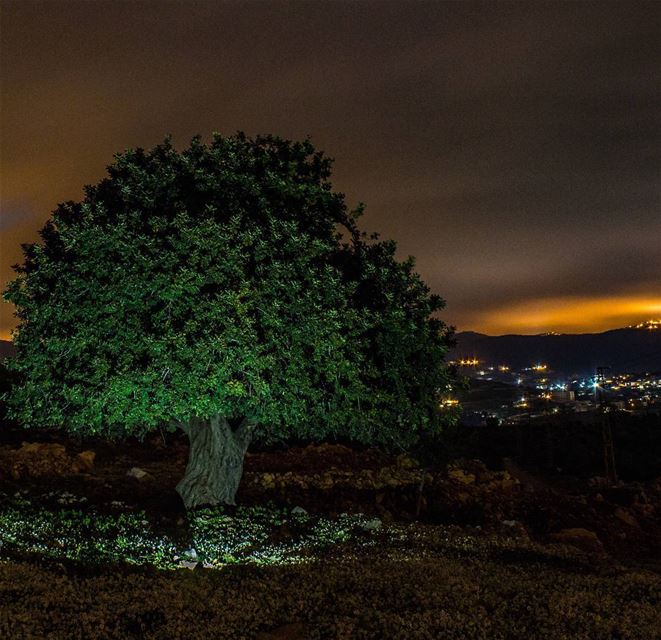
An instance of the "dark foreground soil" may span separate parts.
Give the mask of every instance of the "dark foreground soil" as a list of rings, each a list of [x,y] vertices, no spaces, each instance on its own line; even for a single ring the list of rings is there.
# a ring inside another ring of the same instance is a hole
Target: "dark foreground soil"
[[[306,564],[282,567],[233,566],[218,570],[177,571],[89,569],[23,562],[0,563],[0,638],[26,638],[273,639],[474,639],[628,639],[651,640],[661,637],[661,577],[652,571],[598,563],[557,550],[550,552],[523,542],[506,542],[447,533],[442,528],[409,525],[406,543],[354,555],[346,548],[344,556]]]
[[[238,500],[243,505],[273,504],[288,514],[295,507],[331,520],[343,513],[363,513],[379,522],[379,542],[370,546],[343,539],[323,553],[298,564],[279,565],[229,564],[214,568],[158,570],[151,566],[71,562],[72,554],[57,556],[58,541],[47,540],[48,554],[21,552],[16,540],[0,542],[0,638],[155,638],[310,639],[388,638],[579,639],[661,639],[661,479],[608,487],[599,480],[539,476],[504,460],[501,469],[488,469],[478,461],[463,460],[442,468],[426,468],[406,456],[392,457],[333,444],[249,454]],[[112,446],[102,442],[78,442],[49,434],[4,431],[0,445],[0,511],[16,510],[16,501],[44,514],[76,508],[79,517],[142,513],[158,533],[186,536],[185,514],[174,488],[186,465],[186,442],[161,440]],[[126,474],[135,467],[144,472],[140,479]],[[292,533],[280,526],[276,536],[287,538]]]

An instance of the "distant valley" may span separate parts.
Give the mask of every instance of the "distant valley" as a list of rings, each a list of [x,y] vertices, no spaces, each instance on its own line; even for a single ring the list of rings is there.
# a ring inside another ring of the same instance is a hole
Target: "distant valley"
[[[611,367],[613,372],[646,372],[661,371],[661,329],[633,328],[623,328],[592,334],[558,334],[490,336],[473,332],[459,332],[456,336],[457,345],[449,354],[450,360],[473,359],[492,365],[505,365],[514,369],[523,369],[537,363],[545,363],[550,370],[567,375],[592,375],[596,368],[602,366]]]

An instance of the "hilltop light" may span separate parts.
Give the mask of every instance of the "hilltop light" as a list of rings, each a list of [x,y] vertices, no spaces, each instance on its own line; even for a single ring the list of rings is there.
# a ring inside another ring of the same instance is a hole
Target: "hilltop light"
[[[638,324],[633,328],[639,329],[643,329],[652,330],[661,329],[661,319],[652,319]]]

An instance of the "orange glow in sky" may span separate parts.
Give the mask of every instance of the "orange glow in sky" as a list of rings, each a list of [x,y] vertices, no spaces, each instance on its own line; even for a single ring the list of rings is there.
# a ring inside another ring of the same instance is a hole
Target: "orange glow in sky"
[[[560,333],[588,333],[620,328],[661,317],[661,297],[639,295],[634,297],[610,296],[588,298],[566,297],[535,299],[504,306],[475,315],[474,320],[469,326],[457,326],[458,331],[469,329],[492,335],[515,334],[535,334],[554,331]],[[0,339],[7,340],[11,339],[11,327],[3,326],[0,330]],[[444,319],[451,323],[450,312],[444,312]]]
[[[477,330],[492,335],[500,335],[510,333],[532,334],[553,331],[561,333],[578,333],[597,332],[623,327],[661,316],[661,296],[641,296],[628,296],[580,297],[560,297],[529,300],[500,307],[489,311],[478,317],[476,322]]]

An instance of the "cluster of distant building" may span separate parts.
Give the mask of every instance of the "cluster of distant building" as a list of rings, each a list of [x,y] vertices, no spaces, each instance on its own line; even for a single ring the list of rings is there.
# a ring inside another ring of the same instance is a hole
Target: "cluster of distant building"
[[[573,415],[577,418],[587,418],[603,411],[623,411],[633,413],[661,413],[661,372],[630,372],[611,374],[608,369],[603,368],[590,375],[579,375],[569,376],[554,372],[546,363],[538,362],[517,371],[506,364],[485,363],[474,357],[451,362],[458,369],[459,373],[472,381],[470,390],[445,398],[442,406],[462,406],[464,423],[475,425],[489,423],[514,424],[547,417],[556,414]]]

